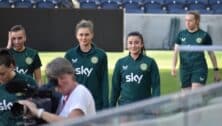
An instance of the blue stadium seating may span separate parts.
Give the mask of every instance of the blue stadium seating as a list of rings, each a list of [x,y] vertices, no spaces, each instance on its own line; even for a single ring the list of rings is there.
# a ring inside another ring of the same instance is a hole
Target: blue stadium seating
[[[49,0],[54,4],[59,4],[63,1],[67,1],[65,0]]]
[[[55,8],[55,6],[53,2],[51,1],[53,0],[38,0],[36,3],[36,8]]]
[[[126,13],[144,13],[144,8],[141,4],[140,6],[140,3],[132,1],[125,1],[127,2],[123,2],[123,8],[124,8]]]
[[[117,9],[124,8],[126,13],[174,13],[181,14],[185,13],[190,10],[196,10],[203,14],[221,13],[221,4],[219,4],[222,0],[79,0],[81,9],[82,8],[94,8],[111,9]]]
[[[96,0],[83,0],[79,1],[80,3],[80,8],[90,8],[95,9],[99,6],[100,2]]]
[[[138,3],[140,5],[144,3],[144,0],[122,0],[122,2],[123,4],[127,2],[131,3],[134,2]]]
[[[32,2],[34,1],[28,0],[15,0],[14,2],[15,8],[32,8],[33,7],[33,3]]]
[[[197,4],[208,5],[209,4],[208,0],[186,0],[186,3],[189,4]]]
[[[96,9],[101,7],[103,9],[119,9],[124,8],[126,13],[172,13],[181,14],[185,13],[190,10],[196,10],[200,12],[202,14],[222,14],[222,0],[79,0],[81,9],[82,8],[91,8]],[[67,7],[62,5],[64,1],[65,0],[0,0],[0,8],[34,8],[58,8],[62,7],[65,8]],[[73,6],[71,5],[67,8],[72,8]]]
[[[222,14],[222,4],[220,4],[212,6],[212,12],[215,14]]]
[[[209,0],[209,4],[211,7],[213,13],[216,14],[222,14],[222,0]]]
[[[167,9],[168,13],[186,13],[186,12],[188,9],[186,2],[186,0],[165,0],[165,4],[167,5]]]
[[[0,0],[0,8],[11,8],[11,2],[8,0]]]
[[[222,0],[210,0],[208,1],[210,5],[218,4],[222,4]]]
[[[107,0],[109,1],[105,0],[107,1],[101,1],[101,4],[100,5],[102,9],[119,9],[120,7],[120,3],[116,2],[118,1],[112,0]]]
[[[79,3],[84,2],[98,2],[100,0],[78,0]]]
[[[59,8],[74,8],[74,6],[71,0],[53,0],[56,7],[57,6]]]
[[[164,1],[165,0],[144,0],[145,13],[167,13],[167,9],[165,4]]]
[[[187,5],[188,3],[189,10],[196,10],[203,14],[209,14],[213,12],[210,10],[210,7],[208,1],[209,0],[187,0]]]
[[[211,5],[212,12],[215,14],[222,14],[222,4],[214,4],[216,5]]]
[[[118,3],[119,4],[123,3],[122,2],[122,0],[98,0],[102,3],[106,1],[113,1]],[[85,0],[81,0],[79,1],[83,1]]]

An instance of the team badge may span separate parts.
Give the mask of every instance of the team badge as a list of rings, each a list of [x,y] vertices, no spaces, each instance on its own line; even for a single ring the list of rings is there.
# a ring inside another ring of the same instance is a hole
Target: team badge
[[[19,93],[14,94],[18,97],[22,96],[23,95],[25,94]]]
[[[198,43],[202,43],[202,38],[197,38],[196,41]]]
[[[184,42],[186,41],[186,38],[181,38],[181,41]]]
[[[76,58],[74,59],[72,59],[72,63],[77,63],[78,59]]]
[[[26,64],[30,65],[33,61],[34,60],[30,57],[26,57],[25,61],[26,63]]]
[[[91,62],[94,64],[97,64],[98,62],[98,57],[94,56],[91,58]]]
[[[200,77],[200,81],[203,82],[205,80],[204,77]]]
[[[127,70],[128,69],[128,65],[126,65],[124,66],[123,64],[122,68],[123,70]]]
[[[140,66],[140,68],[143,72],[144,71],[148,69],[148,65],[144,63],[143,62]]]

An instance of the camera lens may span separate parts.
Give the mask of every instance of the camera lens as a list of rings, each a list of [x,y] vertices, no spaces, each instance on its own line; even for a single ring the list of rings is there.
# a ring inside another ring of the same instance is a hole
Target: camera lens
[[[18,103],[14,103],[11,109],[12,114],[15,116],[20,116],[24,114],[24,106]]]
[[[51,83],[55,86],[58,86],[58,80],[54,78],[52,78],[48,81]]]

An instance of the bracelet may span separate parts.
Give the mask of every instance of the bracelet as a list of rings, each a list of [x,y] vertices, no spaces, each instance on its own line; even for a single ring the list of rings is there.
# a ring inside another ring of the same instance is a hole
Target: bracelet
[[[42,114],[44,111],[45,110],[41,108],[39,109],[38,109],[37,113],[37,117],[40,118],[41,118]]]
[[[219,71],[219,68],[215,67],[217,68],[212,69],[215,71]]]

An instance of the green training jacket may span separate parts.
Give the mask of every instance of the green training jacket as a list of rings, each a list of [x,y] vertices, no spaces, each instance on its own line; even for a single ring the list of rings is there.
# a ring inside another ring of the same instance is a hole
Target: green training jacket
[[[37,51],[31,48],[27,47],[22,52],[18,52],[13,49],[10,49],[10,52],[15,60],[16,64],[16,69],[15,69],[17,73],[25,74],[29,75],[33,77],[33,73],[35,69],[40,68],[42,66],[40,58]]]
[[[22,119],[22,115],[18,117],[14,116],[11,112],[12,105],[18,100],[23,98],[20,96],[16,96],[19,94],[10,93],[5,89],[6,84],[0,84],[0,126],[17,126],[21,124],[22,124],[23,120]],[[26,83],[37,87],[37,85],[35,81],[29,76],[17,73],[16,72],[16,76],[11,80],[21,80],[26,82]]]
[[[75,73],[77,82],[86,86],[91,92],[94,98],[97,110],[100,110],[109,106],[108,93],[109,95],[108,80],[108,74],[107,57],[106,53],[101,49],[98,48],[93,45],[92,44],[92,48],[89,52],[85,53],[80,50],[80,46],[78,45],[77,47],[69,49],[65,54],[65,58],[69,60],[72,64],[75,69]]]
[[[130,103],[141,100],[160,95],[160,77],[158,67],[154,59],[151,58],[142,54],[140,54],[140,55],[135,61],[130,55],[125,57],[118,60],[115,66],[112,79],[112,88],[111,101],[110,106],[113,107],[117,105],[115,104],[121,105]]]

